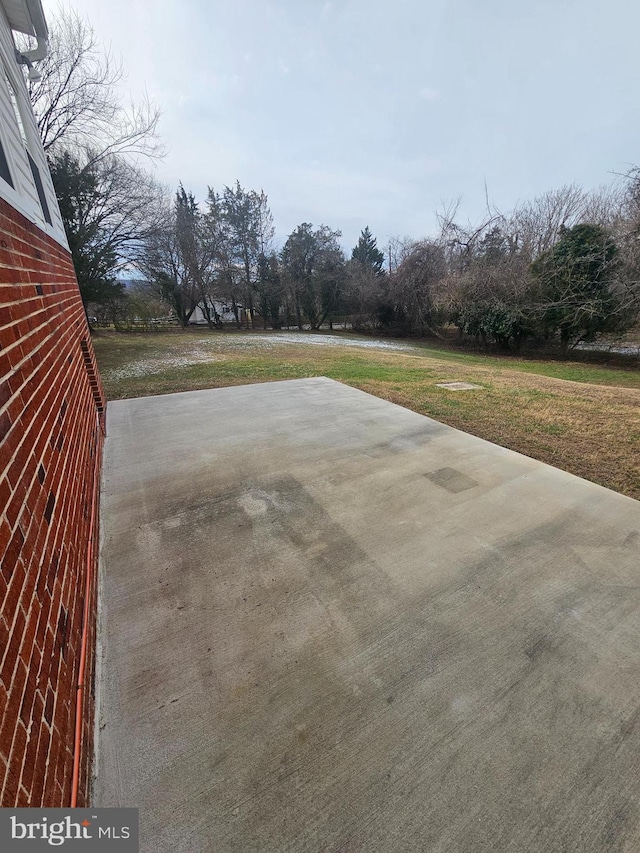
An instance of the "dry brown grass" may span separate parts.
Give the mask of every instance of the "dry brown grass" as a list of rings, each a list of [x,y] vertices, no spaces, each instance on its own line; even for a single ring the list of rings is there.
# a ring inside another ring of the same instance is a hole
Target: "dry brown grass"
[[[463,380],[485,385],[483,392],[457,392],[455,402],[442,396],[448,392],[430,387],[421,390],[410,386],[401,390],[390,389],[387,383],[371,381],[357,384],[362,389],[500,445],[517,451],[635,498],[640,498],[640,390],[621,387],[610,387],[519,373],[507,369],[488,372],[470,367],[464,371]]]

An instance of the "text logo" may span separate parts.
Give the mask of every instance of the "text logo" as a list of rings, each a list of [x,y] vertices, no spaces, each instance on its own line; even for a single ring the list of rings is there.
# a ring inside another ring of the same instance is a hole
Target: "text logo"
[[[0,851],[22,851],[26,853],[49,850],[53,848],[90,853],[94,850],[124,853],[138,853],[138,809],[115,808],[111,809],[0,809]]]

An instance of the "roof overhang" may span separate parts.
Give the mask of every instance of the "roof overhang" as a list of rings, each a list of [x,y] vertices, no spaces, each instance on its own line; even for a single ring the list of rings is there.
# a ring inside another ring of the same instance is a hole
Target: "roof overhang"
[[[41,0],[0,0],[0,4],[4,11],[10,26],[13,30],[42,40],[48,40],[48,30],[42,6]]]

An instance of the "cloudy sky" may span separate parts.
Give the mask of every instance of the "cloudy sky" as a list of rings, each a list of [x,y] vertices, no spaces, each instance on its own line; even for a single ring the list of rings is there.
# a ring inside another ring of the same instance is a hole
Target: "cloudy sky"
[[[161,131],[170,152],[157,169],[160,178],[173,187],[180,181],[202,199],[208,184],[218,188],[234,182],[267,192],[281,242],[302,220],[342,229],[345,248],[353,246],[361,229],[368,223],[382,246],[390,235],[420,237],[435,232],[435,209],[461,196],[464,218],[476,219],[483,213],[486,187],[493,203],[505,211],[523,199],[573,181],[590,189],[612,180],[612,174],[640,161],[640,7],[628,0],[292,0],[277,3],[260,0],[71,0],[73,6],[93,24],[98,38],[122,58],[128,74],[127,87],[135,96],[144,88],[163,109]],[[45,0],[45,10],[51,18],[56,4]]]

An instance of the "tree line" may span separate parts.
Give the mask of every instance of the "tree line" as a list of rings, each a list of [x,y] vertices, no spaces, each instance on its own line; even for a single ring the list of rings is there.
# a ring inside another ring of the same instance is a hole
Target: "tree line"
[[[588,193],[573,184],[544,194],[505,214],[489,205],[481,223],[462,223],[456,204],[438,213],[438,233],[425,239],[391,238],[383,253],[367,226],[347,255],[341,245],[341,232],[326,225],[298,224],[279,249],[274,243],[274,221],[265,192],[236,185],[210,189],[201,203],[182,185],[171,194],[140,163],[163,154],[157,131],[159,112],[150,102],[125,106],[116,94],[123,68],[99,48],[89,25],[71,12],[62,11],[52,26],[51,52],[41,67],[42,80],[30,83],[34,109],[42,134],[85,306],[113,317],[171,312],[185,327],[196,315],[213,329],[222,325],[223,313],[239,326],[318,328],[340,320],[356,330],[400,335],[437,336],[452,325],[462,335],[502,348],[518,348],[529,339],[557,340],[563,349],[604,334],[619,334],[637,322],[640,305],[640,170],[634,167],[612,187]],[[146,283],[125,294],[121,281],[123,272],[135,269]]]
[[[147,292],[159,297],[169,305],[182,325],[188,325],[197,309],[211,328],[222,326],[221,308],[226,308],[238,325],[279,327],[295,324],[316,329],[341,310],[347,266],[339,241],[342,234],[323,225],[317,228],[307,223],[300,224],[286,241],[281,251],[275,250],[273,217],[264,191],[246,190],[237,181],[234,187],[226,186],[219,192],[210,187],[204,205],[200,206],[192,194],[180,186],[171,202],[167,204],[154,229],[140,244],[135,259],[136,266],[145,275]]]
[[[522,205],[507,216],[491,210],[480,225],[460,225],[454,208],[441,213],[439,234],[423,240],[393,239],[384,254],[367,226],[347,258],[340,244],[340,231],[301,222],[287,238],[280,251],[275,251],[273,219],[265,192],[243,189],[239,182],[218,192],[210,188],[204,206],[199,206],[192,194],[180,187],[157,227],[141,243],[137,264],[148,280],[148,289],[169,304],[183,325],[187,325],[198,307],[211,328],[221,325],[220,306],[230,306],[238,328],[241,324],[240,308],[247,326],[319,328],[338,319],[356,330],[401,335],[438,336],[444,327],[455,325],[461,334],[504,349],[520,347],[527,339],[557,340],[563,349],[603,334],[618,334],[637,322],[640,305],[640,175],[636,169],[628,174],[624,187],[589,194],[572,185],[550,192]]]

